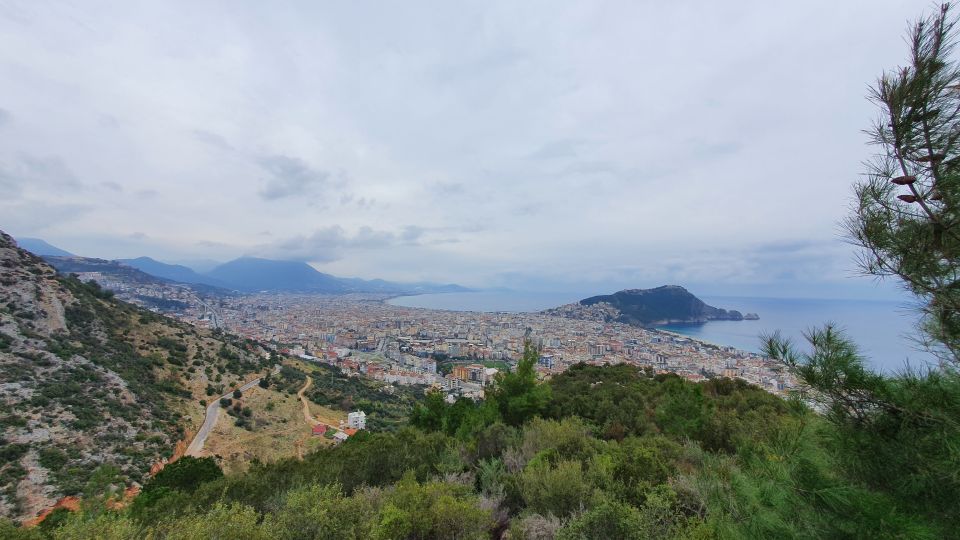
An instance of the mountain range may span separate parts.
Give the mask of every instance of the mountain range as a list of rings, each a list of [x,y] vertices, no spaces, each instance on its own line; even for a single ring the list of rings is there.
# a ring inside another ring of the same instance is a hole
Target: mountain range
[[[146,256],[130,259],[120,259],[113,261],[76,256],[39,239],[25,238],[16,240],[25,249],[45,258],[61,272],[84,271],[72,268],[96,266],[96,271],[111,273],[129,273],[118,269],[120,265],[137,270],[153,277],[185,284],[209,286],[244,292],[271,291],[324,293],[331,294],[360,293],[415,294],[450,292],[465,292],[471,290],[455,284],[438,284],[425,282],[411,283],[396,283],[378,279],[366,280],[355,278],[343,278],[320,272],[305,262],[277,260],[252,257],[242,257],[219,265],[207,272],[202,273],[183,265],[165,263]],[[113,266],[107,262],[118,263]]]

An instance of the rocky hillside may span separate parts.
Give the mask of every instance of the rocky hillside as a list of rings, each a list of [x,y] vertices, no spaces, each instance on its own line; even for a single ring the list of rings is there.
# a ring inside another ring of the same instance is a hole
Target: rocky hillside
[[[746,317],[738,311],[718,308],[708,305],[682,287],[673,285],[648,289],[633,289],[625,290],[609,295],[594,296],[575,303],[548,310],[544,313],[558,316],[607,322],[618,322],[640,326],[651,326],[681,323],[702,323],[713,320],[742,320]],[[746,318],[757,318],[756,314],[748,314]]]
[[[0,231],[0,516],[27,518],[66,495],[81,495],[93,472],[102,466],[116,467],[127,484],[142,482],[153,465],[170,456],[175,446],[193,426],[184,420],[186,411],[201,407],[200,400],[267,368],[266,354],[256,344],[199,329],[120,301],[94,283],[62,275],[37,256],[19,248],[11,237]]]

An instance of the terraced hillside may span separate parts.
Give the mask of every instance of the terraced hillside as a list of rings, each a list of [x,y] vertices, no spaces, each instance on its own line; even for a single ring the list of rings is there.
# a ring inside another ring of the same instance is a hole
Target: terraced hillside
[[[59,274],[43,260],[18,247],[12,238],[0,231],[0,515],[20,518],[32,516],[65,495],[81,495],[94,472],[101,467],[115,468],[120,481],[128,485],[144,481],[152,466],[170,456],[192,427],[187,413],[201,406],[199,401],[222,392],[234,383],[269,368],[269,355],[255,343],[202,330],[117,300],[95,284]]]

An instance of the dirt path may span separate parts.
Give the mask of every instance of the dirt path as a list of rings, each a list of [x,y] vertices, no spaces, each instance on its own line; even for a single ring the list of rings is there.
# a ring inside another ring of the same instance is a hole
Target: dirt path
[[[327,416],[321,410],[321,415],[315,415],[311,413],[309,400],[304,395],[306,391],[312,384],[312,378],[308,375],[306,382],[303,388],[297,394],[301,401],[303,406],[303,413],[305,421],[312,427],[321,424],[325,425],[329,428],[337,431],[342,430],[340,426],[344,421]]]
[[[308,401],[304,395],[305,391],[312,385],[312,377],[307,376],[305,385],[297,394],[303,405],[303,413],[305,421],[312,427],[321,423],[311,415]]]

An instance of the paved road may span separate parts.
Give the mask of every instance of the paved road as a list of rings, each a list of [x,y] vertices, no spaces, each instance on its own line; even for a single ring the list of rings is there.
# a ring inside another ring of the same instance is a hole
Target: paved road
[[[220,399],[227,398],[232,398],[233,390],[219,397],[211,402],[207,407],[204,422],[186,450],[185,455],[197,457],[204,447],[206,440],[217,421],[219,417],[220,405]],[[243,392],[259,384],[261,378],[257,378],[239,387],[239,391]],[[274,374],[279,373],[279,365],[274,368]]]
[[[214,329],[226,329],[226,328],[222,315],[217,308],[203,300],[189,285],[173,285],[179,288],[186,294],[189,294],[195,302],[201,305],[211,316],[211,323]]]

